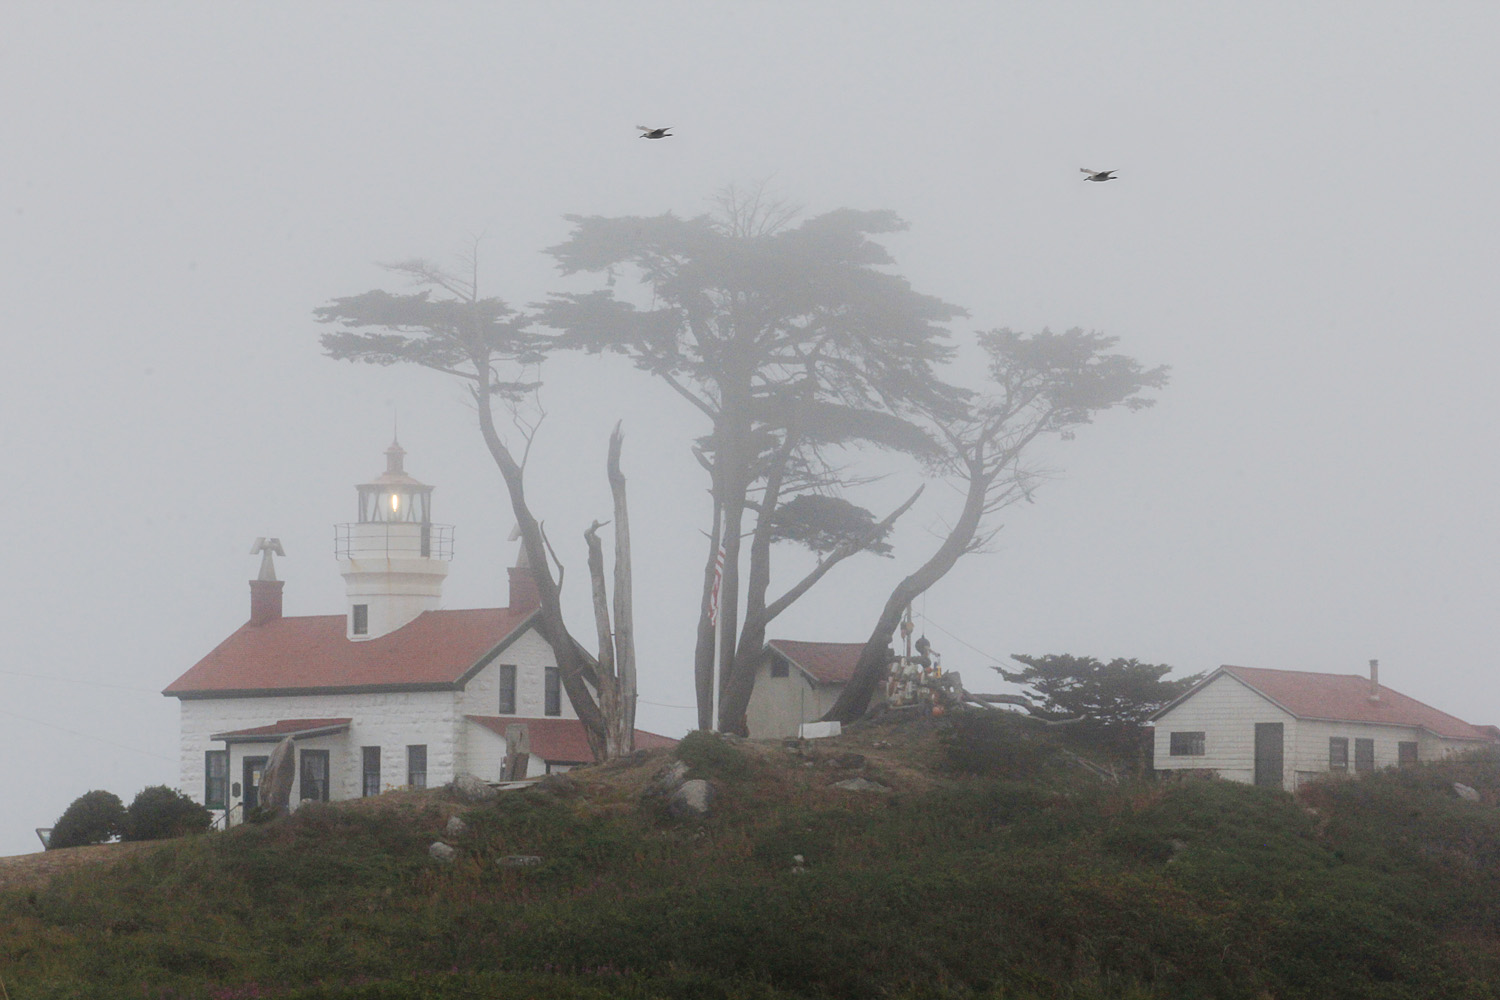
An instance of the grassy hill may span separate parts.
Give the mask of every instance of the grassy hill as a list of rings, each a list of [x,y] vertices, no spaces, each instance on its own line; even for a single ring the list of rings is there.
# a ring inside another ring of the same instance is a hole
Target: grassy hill
[[[756,1000],[826,997],[1147,998],[1500,998],[1500,762],[1493,758],[1442,763],[1319,786],[1297,797],[1223,782],[1107,783],[1074,766],[1040,733],[1017,719],[962,718],[868,725],[804,749],[693,736],[677,752],[723,791],[712,819],[676,822],[640,793],[670,757],[664,752],[579,771],[559,790],[506,793],[498,802],[466,807],[435,792],[303,808],[289,819],[178,841],[51,877],[45,884],[0,889],[0,976],[12,1000],[125,997],[229,1000],[519,997]],[[886,785],[890,792],[842,791],[833,783],[857,775]],[[439,865],[426,852],[440,838],[459,848],[456,861]],[[1479,788],[1484,802],[1458,799],[1453,781]],[[507,868],[500,860],[538,854],[541,864]],[[442,833],[453,814],[468,826],[458,838]]]

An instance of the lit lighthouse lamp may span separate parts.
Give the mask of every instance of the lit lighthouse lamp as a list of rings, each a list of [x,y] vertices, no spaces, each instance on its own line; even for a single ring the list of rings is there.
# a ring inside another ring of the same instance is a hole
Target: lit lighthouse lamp
[[[422,612],[440,607],[441,586],[452,551],[452,527],[431,523],[431,497],[433,488],[411,477],[403,468],[405,451],[396,441],[386,450],[387,468],[373,481],[358,485],[358,522],[336,525],[335,547],[348,588],[349,608],[348,638],[355,640],[375,638],[398,628]]]

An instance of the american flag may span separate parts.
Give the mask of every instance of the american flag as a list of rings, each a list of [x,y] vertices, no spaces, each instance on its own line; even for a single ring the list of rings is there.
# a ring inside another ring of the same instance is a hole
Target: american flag
[[[725,558],[725,547],[722,541],[716,553],[713,583],[710,596],[709,621],[711,625],[717,626],[719,617],[720,592],[722,583]]]

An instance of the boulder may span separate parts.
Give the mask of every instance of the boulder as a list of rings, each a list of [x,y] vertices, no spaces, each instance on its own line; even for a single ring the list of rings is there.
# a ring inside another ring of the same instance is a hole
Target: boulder
[[[1481,801],[1480,793],[1475,789],[1462,783],[1454,782],[1452,787],[1456,794],[1461,798],[1467,801],[1476,802]]]
[[[643,791],[643,798],[659,797],[664,798],[669,797],[683,785],[689,769],[685,762],[678,760],[671,762],[658,771],[652,778]]]
[[[477,803],[491,800],[497,797],[500,792],[488,783],[470,774],[463,773],[456,776],[446,787],[446,791],[451,795],[461,801],[471,803]]]
[[[534,793],[549,795],[565,799],[576,797],[581,790],[576,779],[572,778],[566,773],[559,772],[546,775],[534,784],[531,789]]]
[[[463,836],[467,831],[467,824],[458,816],[455,815],[450,817],[445,827],[445,835],[452,839],[457,839]]]
[[[692,779],[684,782],[672,793],[667,802],[667,812],[673,817],[679,819],[705,819],[710,813],[717,794],[715,787],[708,781],[701,779]]]
[[[263,772],[259,794],[259,807],[274,814],[285,814],[289,812],[291,792],[296,773],[295,767],[296,759],[294,740],[289,736],[278,743],[269,758]]]
[[[513,855],[501,857],[497,860],[497,864],[502,867],[515,868],[539,866],[544,859],[540,856],[526,855]]]
[[[832,787],[847,791],[884,793],[892,791],[889,787],[878,782],[861,777],[856,777],[834,783]]]
[[[429,855],[432,859],[441,863],[451,863],[455,858],[457,853],[455,848],[443,842],[435,842],[429,846]]]

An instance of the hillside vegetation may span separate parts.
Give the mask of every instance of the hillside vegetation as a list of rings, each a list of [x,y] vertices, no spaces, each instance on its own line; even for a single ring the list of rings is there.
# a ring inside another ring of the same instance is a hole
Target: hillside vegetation
[[[433,792],[301,808],[292,818],[178,841],[0,893],[0,975],[12,1000],[119,997],[164,998],[657,998],[668,1000],[785,1000],[792,998],[1360,998],[1500,998],[1500,761],[1480,757],[1320,785],[1297,797],[1221,781],[1107,783],[1068,762],[1038,728],[995,716],[866,725],[802,749],[693,736],[676,751],[722,792],[708,821],[676,821],[642,791],[671,757],[661,752],[580,771],[554,791],[511,792],[490,803],[467,807]],[[832,784],[858,774],[891,791],[841,791]],[[443,838],[459,849],[452,863],[433,862],[427,846]],[[1458,799],[1453,781],[1479,789],[1483,802]],[[539,865],[504,866],[514,855],[540,855]],[[468,826],[460,837],[443,834],[453,814]]]

